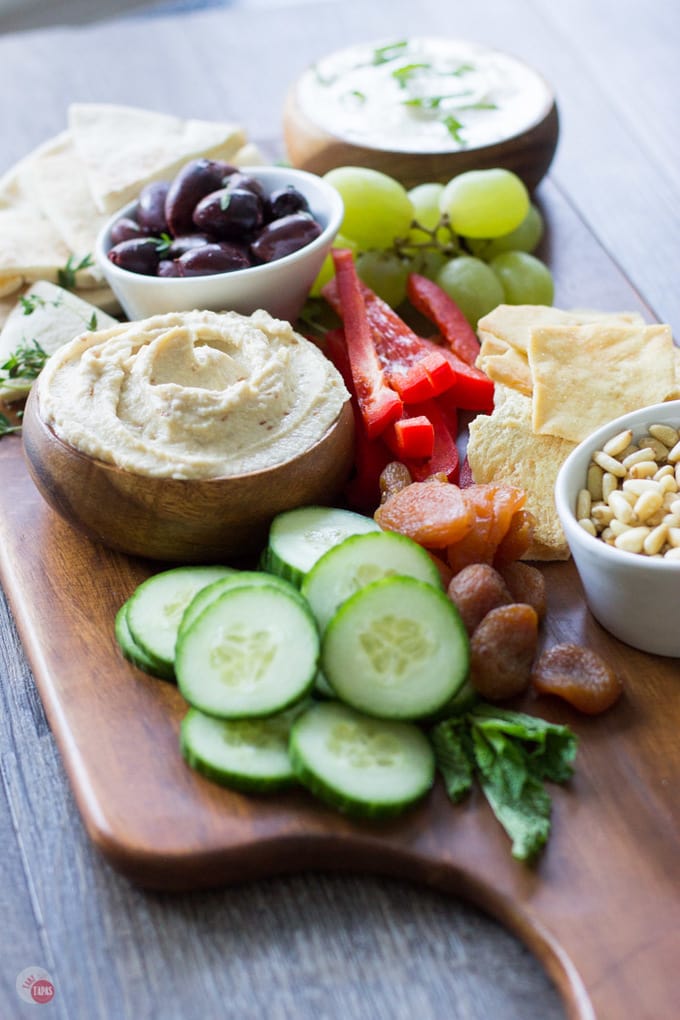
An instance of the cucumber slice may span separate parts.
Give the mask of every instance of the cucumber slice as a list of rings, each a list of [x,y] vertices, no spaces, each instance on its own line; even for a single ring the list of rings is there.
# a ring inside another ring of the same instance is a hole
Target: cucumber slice
[[[236,790],[251,793],[273,792],[295,784],[296,779],[288,754],[289,735],[292,724],[302,709],[298,707],[265,719],[225,720],[206,715],[196,709],[190,709],[180,725],[180,749],[188,764],[209,779]]]
[[[232,568],[221,566],[191,566],[174,568],[152,576],[141,584],[130,598],[127,614],[127,622],[133,639],[159,669],[173,669],[176,642],[179,626],[186,607],[198,591],[218,578],[233,573]]]
[[[319,637],[313,617],[300,599],[276,587],[250,585],[228,589],[209,605],[178,640],[175,662],[175,670],[179,689],[190,704],[208,714],[231,719],[272,715],[289,707],[310,691],[317,671],[319,652]]]
[[[185,610],[179,627],[178,638],[187,630],[203,611],[225,591],[233,587],[240,587],[248,585],[277,587],[295,597],[307,608],[307,604],[296,587],[284,579],[268,573],[257,571],[238,570],[213,582],[200,590],[193,598]]]
[[[299,587],[304,577],[323,553],[353,534],[381,531],[380,526],[372,518],[345,509],[319,506],[308,506],[281,513],[274,518],[270,527],[268,544],[263,557],[263,569],[289,580]]]
[[[469,638],[456,607],[442,591],[409,577],[390,577],[368,584],[344,602],[330,622],[323,637],[321,664],[323,673],[339,699],[367,714],[387,719],[421,719],[431,715],[452,699],[465,682],[469,668]]]
[[[304,579],[301,589],[302,593],[308,600],[322,633],[339,606],[347,599],[366,584],[391,575],[397,575],[414,577],[441,590],[442,582],[438,569],[426,551],[410,538],[397,533],[379,531],[350,537],[328,551],[320,558]]]
[[[134,641],[127,620],[127,615],[129,599],[120,607],[115,619],[115,636],[123,655],[136,667],[151,675],[168,680],[174,680],[174,670],[161,667],[151,659],[141,647]]]
[[[400,813],[427,793],[433,784],[435,772],[433,751],[425,735],[413,724],[380,720],[367,717],[347,706],[330,701],[318,704],[304,712],[294,723],[291,732],[289,752],[293,768],[300,782],[322,800],[347,814],[359,817],[389,817]]]

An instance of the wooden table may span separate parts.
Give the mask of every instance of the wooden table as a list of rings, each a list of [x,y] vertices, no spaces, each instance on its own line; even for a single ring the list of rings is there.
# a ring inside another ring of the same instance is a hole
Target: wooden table
[[[174,896],[140,891],[110,869],[92,847],[84,830],[5,601],[0,605],[0,848],[3,864],[0,886],[0,1017],[33,1015],[14,990],[16,975],[29,966],[43,966],[53,978],[56,994],[41,1015],[73,1020],[202,1016],[249,1020],[259,1018],[431,1018],[552,1020],[565,1014],[553,986],[525,948],[491,919],[452,897],[394,879],[312,874],[263,880],[215,892]],[[675,59],[680,38],[680,18],[670,0],[589,4],[486,0],[454,9],[432,0],[413,5],[397,0],[321,0],[315,3],[245,6],[167,17],[131,18],[92,28],[42,31],[0,38],[0,171],[64,125],[66,104],[73,100],[118,101],[198,117],[239,119],[255,138],[277,151],[282,103],[287,84],[310,60],[343,43],[410,33],[455,33],[509,49],[541,69],[556,88],[562,120],[561,141],[553,171],[538,192],[550,226],[547,253],[557,279],[556,305],[641,309],[680,328],[677,261],[680,250],[679,121],[676,105]]]

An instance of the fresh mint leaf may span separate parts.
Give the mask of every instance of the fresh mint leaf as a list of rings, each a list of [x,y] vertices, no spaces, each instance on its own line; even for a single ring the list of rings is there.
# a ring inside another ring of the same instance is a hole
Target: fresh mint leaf
[[[448,796],[454,803],[458,803],[470,791],[473,781],[473,759],[469,742],[469,732],[464,717],[447,720],[435,726],[430,735],[437,766],[444,780]]]
[[[455,116],[450,114],[442,118],[442,122],[445,127],[454,140],[464,145],[464,140],[461,134],[464,126]]]
[[[391,72],[391,76],[395,79],[400,88],[406,88],[413,77],[417,75],[419,71],[430,69],[432,65],[426,62],[415,63],[407,64],[395,69]]]
[[[537,778],[561,782],[568,780],[573,774],[572,764],[577,753],[577,739],[574,733],[566,726],[551,723],[543,719],[523,713],[502,709],[486,704],[479,704],[470,715],[473,724],[488,734],[494,730],[521,741],[527,760],[527,766]]]
[[[497,819],[512,841],[512,856],[519,861],[532,861],[544,847],[550,834],[551,799],[540,781],[532,777],[526,779],[518,796],[511,798],[498,782],[496,772],[492,770],[486,774],[480,773],[479,778],[482,789]]]

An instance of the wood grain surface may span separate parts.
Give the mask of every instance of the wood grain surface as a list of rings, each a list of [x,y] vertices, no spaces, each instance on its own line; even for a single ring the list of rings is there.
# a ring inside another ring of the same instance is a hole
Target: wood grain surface
[[[0,604],[0,829],[3,853],[0,1013],[13,1019],[36,1012],[17,998],[13,981],[23,967],[39,963],[53,974],[58,994],[40,1015],[68,1020],[206,1017],[239,1020],[365,1019],[556,1020],[564,1014],[550,984],[515,939],[464,903],[437,890],[462,878],[467,864],[454,841],[437,864],[441,832],[409,819],[408,839],[386,862],[395,872],[410,867],[434,887],[362,873],[320,874],[325,848],[312,831],[319,852],[303,875],[247,882],[224,890],[171,895],[140,891],[104,865],[82,831],[62,763],[5,601]],[[680,22],[677,6],[665,0],[603,0],[601,4],[484,0],[451,10],[438,1],[336,0],[269,5],[261,2],[188,15],[122,20],[91,28],[41,31],[0,38],[1,171],[64,126],[67,103],[76,100],[120,101],[189,116],[237,118],[278,153],[284,89],[307,64],[335,46],[409,32],[452,33],[500,46],[533,63],[551,81],[559,100],[561,134],[556,159],[538,194],[550,226],[544,251],[557,278],[556,304],[644,310],[648,316],[680,326],[680,295],[675,277],[680,238],[680,198],[676,173],[680,151],[675,81]],[[538,873],[524,878],[522,907],[509,908],[506,891],[516,867],[504,856],[491,909],[508,920],[545,916],[552,925],[551,881],[573,882],[574,895],[562,909],[563,940],[596,944],[584,964],[578,948],[572,951],[599,1020],[676,1016],[677,920],[677,831],[675,737],[670,723],[679,694],[649,672],[649,658],[619,647],[629,692],[616,717],[616,739],[598,723],[578,723],[584,748],[571,789],[556,791],[556,822],[551,845]],[[40,637],[55,652],[60,629],[88,628],[91,615],[82,594],[112,606],[146,568],[142,562],[120,561],[94,547],[63,585],[64,556],[55,551],[31,567],[30,586],[13,594],[16,617],[29,620],[33,599],[50,608]],[[581,627],[590,642],[602,636],[585,611],[576,585],[551,584],[554,613],[547,637],[557,640]],[[51,537],[50,513],[37,527],[17,504],[6,523],[26,552]],[[553,960],[575,1017],[578,982],[545,932],[532,937],[541,959]],[[619,778],[602,821],[594,814],[577,853],[568,832],[597,801],[613,769]],[[31,499],[14,477],[14,454],[0,464],[0,487],[14,500]],[[112,704],[111,679],[100,665],[93,671],[102,704]],[[440,805],[467,832],[469,810]],[[497,850],[505,838],[487,817],[489,845]],[[651,846],[648,826],[664,833],[668,849]],[[609,916],[595,916],[590,900],[600,892]],[[643,888],[650,890],[638,914],[629,909]],[[659,746],[668,755],[662,769],[652,765]],[[147,782],[130,772],[130,794]],[[138,674],[134,684],[144,698],[148,681]],[[586,858],[590,877],[573,875]],[[35,673],[48,669],[31,651]],[[345,863],[359,867],[356,849]],[[467,892],[485,898],[473,881]]]

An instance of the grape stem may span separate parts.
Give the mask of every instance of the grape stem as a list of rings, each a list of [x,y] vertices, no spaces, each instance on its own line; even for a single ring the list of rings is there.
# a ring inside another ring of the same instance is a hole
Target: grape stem
[[[459,237],[452,231],[448,215],[444,214],[435,226],[430,229],[414,219],[409,226],[411,231],[419,231],[428,236],[426,241],[415,241],[409,237],[400,237],[394,239],[392,251],[399,257],[404,257],[415,250],[420,252],[431,251],[440,253],[448,258],[452,258],[463,253]],[[443,243],[439,235],[444,229],[449,235],[449,240]]]

